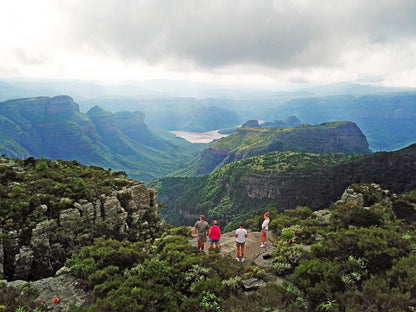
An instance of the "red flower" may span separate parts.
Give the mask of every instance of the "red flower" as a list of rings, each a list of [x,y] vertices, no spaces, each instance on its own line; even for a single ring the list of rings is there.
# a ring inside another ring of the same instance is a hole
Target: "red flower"
[[[51,302],[52,304],[56,304],[60,302],[61,298],[62,297],[57,297],[53,298]]]

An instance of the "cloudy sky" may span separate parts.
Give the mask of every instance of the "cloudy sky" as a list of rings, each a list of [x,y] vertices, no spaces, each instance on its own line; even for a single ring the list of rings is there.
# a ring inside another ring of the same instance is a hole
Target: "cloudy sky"
[[[12,78],[73,79],[100,81],[113,83],[155,79],[166,79],[227,84],[242,84],[269,87],[310,83],[318,84],[348,81],[389,86],[416,86],[416,0],[192,0],[8,0],[0,2],[0,79]]]

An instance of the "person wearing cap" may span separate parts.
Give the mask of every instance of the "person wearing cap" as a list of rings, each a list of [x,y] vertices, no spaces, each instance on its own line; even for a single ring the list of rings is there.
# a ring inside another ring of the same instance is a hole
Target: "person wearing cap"
[[[205,219],[204,215],[200,215],[200,220],[196,222],[194,226],[195,230],[194,230],[197,235],[198,243],[198,250],[200,251],[204,251],[204,243],[206,242],[208,233],[209,233],[209,226],[208,222],[205,221]]]
[[[220,229],[217,225],[217,220],[214,220],[212,225],[209,231],[210,243],[210,249],[215,243],[215,247],[218,247],[218,243],[220,239],[221,233]]]

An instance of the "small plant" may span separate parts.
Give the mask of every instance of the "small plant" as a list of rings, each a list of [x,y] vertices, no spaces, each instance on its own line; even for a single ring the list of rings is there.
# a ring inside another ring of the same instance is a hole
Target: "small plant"
[[[273,266],[274,272],[278,275],[284,275],[290,273],[291,269],[292,271],[292,265],[289,263],[277,262],[273,264]]]
[[[220,305],[216,302],[217,298],[216,295],[208,291],[204,291],[203,294],[203,298],[200,304],[201,307],[204,308],[205,311],[214,312],[222,312]]]
[[[232,293],[236,291],[240,286],[242,279],[240,276],[234,276],[236,277],[232,277],[227,280],[223,280],[222,283],[224,285],[228,288],[230,293]]]
[[[251,278],[256,277],[256,278],[260,278],[264,276],[266,272],[265,270],[260,268],[256,266],[251,266],[249,274]]]
[[[291,230],[284,229],[283,231],[282,229],[281,238],[282,240],[289,243],[290,241],[290,243],[295,241],[295,237],[294,232],[290,231]]]
[[[329,312],[332,311],[339,311],[339,304],[335,301],[337,300],[332,300],[330,301],[329,300],[322,302],[319,306],[321,311]]]
[[[209,273],[210,272],[209,268],[206,268],[196,264],[194,265],[193,265],[191,269],[186,272],[185,275],[184,279],[190,284],[189,288],[192,290],[195,284],[205,279],[206,279],[206,277]]]

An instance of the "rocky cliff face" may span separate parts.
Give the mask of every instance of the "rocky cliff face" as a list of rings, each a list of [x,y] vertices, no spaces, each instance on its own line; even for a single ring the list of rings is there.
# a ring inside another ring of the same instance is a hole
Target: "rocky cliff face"
[[[40,97],[28,99],[18,99],[10,100],[3,102],[0,106],[0,113],[12,113],[16,115],[18,114],[30,120],[35,120],[40,117],[44,117],[45,114],[55,114],[79,112],[79,106],[75,103],[71,97],[67,96],[57,96],[52,98],[46,97]]]
[[[59,96],[51,98],[47,97],[42,97],[27,99],[10,100],[0,104],[0,114],[8,121],[1,126],[5,131],[3,139],[14,141],[16,145],[20,145],[27,150],[27,154],[14,156],[26,157],[31,156],[39,157],[41,156],[54,158],[71,159],[77,155],[84,155],[89,153],[92,144],[96,137],[95,127],[93,123],[82,115],[79,111],[79,107],[70,96]]]
[[[148,188],[141,182],[130,180],[129,185],[120,190],[116,191],[110,196],[101,196],[98,200],[91,202],[82,199],[74,202],[67,198],[62,198],[61,203],[71,207],[60,211],[56,218],[46,219],[36,224],[34,228],[28,233],[24,228],[3,234],[3,240],[0,247],[0,276],[5,279],[12,280],[32,280],[53,275],[63,264],[64,259],[84,245],[92,242],[95,238],[105,234],[110,237],[122,239],[127,237],[132,240],[146,239],[151,237],[158,231],[159,223],[155,223],[157,212],[156,191]],[[43,205],[36,211],[40,214],[47,212],[51,207]],[[85,229],[94,228],[98,231],[92,234]]]
[[[416,188],[415,170],[416,158],[416,144],[395,152],[375,154],[358,161],[339,165],[329,170],[305,170],[305,172],[264,174],[247,173],[242,178],[241,184],[244,188],[244,193],[248,199],[258,202],[276,202],[281,209],[293,209],[297,206],[306,206],[314,210],[325,208],[335,201],[350,184],[357,182],[370,183],[374,182],[397,193],[408,192]],[[343,202],[351,201],[351,198],[356,198],[358,206],[366,205],[364,200],[351,193],[351,189],[347,189],[341,199]]]
[[[131,138],[143,144],[154,147],[162,147],[162,142],[150,132],[145,123],[145,115],[140,112],[119,112],[114,114],[116,124],[118,128],[122,133]]]

